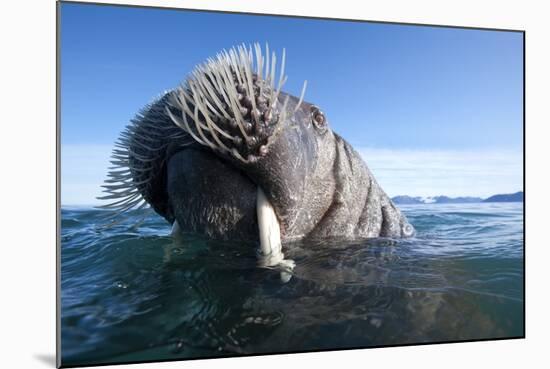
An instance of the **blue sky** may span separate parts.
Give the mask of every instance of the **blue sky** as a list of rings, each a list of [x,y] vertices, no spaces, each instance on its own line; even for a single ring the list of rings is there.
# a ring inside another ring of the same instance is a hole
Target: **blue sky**
[[[290,18],[74,4],[64,3],[61,14],[61,84],[62,204],[91,204],[99,193],[99,185],[105,176],[109,152],[120,131],[140,108],[164,91],[177,86],[196,65],[221,50],[240,43],[269,42],[270,48],[279,52],[285,46],[287,54],[287,91],[299,95],[303,80],[309,80],[305,99],[320,106],[326,114],[332,127],[358,149],[382,186],[390,196],[401,194],[424,196],[445,194],[453,196],[466,195],[483,196],[522,189],[522,145],[523,41],[521,33]]]

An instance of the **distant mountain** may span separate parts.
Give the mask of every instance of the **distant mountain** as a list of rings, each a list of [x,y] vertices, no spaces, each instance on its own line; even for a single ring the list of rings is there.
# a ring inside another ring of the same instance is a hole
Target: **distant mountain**
[[[438,204],[461,203],[478,203],[483,201],[483,199],[476,197],[461,197],[453,198],[445,196],[425,197],[413,197],[405,195],[401,196],[392,197],[392,201],[397,204],[431,204],[435,203]]]
[[[423,204],[425,203],[421,197],[412,197],[404,195],[402,196],[396,196],[392,198],[392,201],[396,204]]]
[[[460,197],[452,198],[445,196],[437,196],[433,198],[435,203],[476,203],[484,201],[480,198],[478,197]]]
[[[404,195],[392,197],[392,201],[396,204],[408,205],[413,204],[447,204],[470,203],[493,202],[523,202],[523,193],[522,191],[512,194],[502,194],[494,195],[486,199],[483,199],[479,197],[459,197],[453,198],[446,196],[424,197],[415,197]]]
[[[485,202],[523,202],[524,200],[524,193],[521,191],[511,194],[502,194],[494,195],[482,201]]]

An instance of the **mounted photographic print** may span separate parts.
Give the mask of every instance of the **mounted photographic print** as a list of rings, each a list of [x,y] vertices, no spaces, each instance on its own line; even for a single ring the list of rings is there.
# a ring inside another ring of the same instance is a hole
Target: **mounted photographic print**
[[[520,31],[129,6],[59,2],[58,7],[59,218],[58,267],[58,364],[64,367],[190,359],[517,338],[524,338],[524,31]]]

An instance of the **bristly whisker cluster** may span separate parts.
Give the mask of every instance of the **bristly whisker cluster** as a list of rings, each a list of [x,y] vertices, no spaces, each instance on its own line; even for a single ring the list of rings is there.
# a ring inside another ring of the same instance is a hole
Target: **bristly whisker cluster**
[[[277,76],[277,56],[266,43],[264,52],[257,42],[253,47],[242,45],[224,51],[195,68],[183,85],[172,91],[167,92],[140,111],[121,134],[113,149],[108,176],[103,185],[104,196],[97,198],[110,203],[97,207],[112,210],[109,217],[116,220],[118,215],[126,211],[145,208],[154,202],[152,198],[155,192],[155,178],[161,178],[169,150],[198,143],[221,153],[231,155],[241,162],[250,163],[267,154],[270,145],[280,132],[287,117],[288,96],[280,103],[281,90],[287,79],[284,73],[286,56],[283,48],[280,68]],[[298,110],[304,96],[307,84],[304,83],[299,101],[294,111]],[[166,209],[157,208],[157,212],[166,213]]]
[[[249,163],[267,154],[268,148],[278,134],[287,116],[288,94],[281,105],[280,100],[281,90],[287,79],[284,73],[286,53],[283,49],[279,74],[276,83],[277,59],[275,52],[270,53],[268,44],[265,48],[265,58],[260,45],[257,43],[247,48],[244,44],[221,52],[214,58],[210,58],[203,64],[197,66],[184,83],[172,92],[166,111],[174,123],[188,133],[195,141],[216,151],[231,155],[242,162]],[[304,82],[300,98],[294,112],[298,109],[303,100],[307,84]]]
[[[167,124],[167,119],[164,109],[166,97],[161,97],[142,109],[119,136],[111,155],[109,171],[107,178],[102,186],[105,195],[97,198],[101,200],[109,200],[109,203],[97,207],[113,211],[108,218],[114,221],[108,225],[113,225],[118,221],[117,216],[126,211],[143,209],[149,205],[147,193],[147,188],[161,169],[164,159],[158,160],[165,156],[167,147],[175,142],[180,146],[192,145],[195,141],[185,132],[171,123]]]

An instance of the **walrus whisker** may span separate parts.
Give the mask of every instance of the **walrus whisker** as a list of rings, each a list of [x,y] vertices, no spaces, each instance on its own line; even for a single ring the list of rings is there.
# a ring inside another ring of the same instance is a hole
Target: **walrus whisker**
[[[122,180],[131,179],[133,178],[133,174],[131,172],[130,174],[124,175],[109,175],[109,178],[111,179],[106,179],[104,182],[108,184],[113,183],[117,183],[121,181]]]
[[[188,97],[183,89],[178,89],[177,99],[180,101],[181,112],[182,120],[174,118],[175,117],[169,109],[167,111],[169,115],[177,125],[183,129],[188,133],[196,140],[201,144],[206,145],[201,139],[196,136],[194,132],[191,128],[188,121],[187,116],[191,117],[194,115],[189,108],[187,103]]]
[[[141,200],[141,196],[135,195],[132,196],[115,202],[114,202],[104,205],[98,205],[97,208],[104,209],[115,209],[120,208],[125,206],[129,203],[128,200],[132,201],[136,201],[134,200],[139,197]],[[102,200],[102,198],[101,197],[97,197],[97,199]]]
[[[132,168],[128,167],[128,169],[123,171],[116,171],[118,170],[115,170],[121,168],[117,166],[118,167],[112,167],[115,169],[110,171],[108,175],[109,178],[118,180],[118,182],[121,182],[129,180],[133,180],[134,178],[135,173],[138,172],[150,171],[152,168],[150,167],[146,169],[138,168]],[[108,183],[113,183],[111,182],[105,182]]]
[[[148,133],[150,139],[158,141],[159,137],[160,138],[166,137],[166,133],[171,132],[167,129],[163,128],[157,128],[157,124],[143,123],[140,128],[142,129],[145,128],[154,129],[155,131],[150,134]],[[132,137],[138,137],[134,134],[138,134],[136,132],[132,132]],[[179,132],[177,132],[172,133],[175,134]],[[178,133],[181,135],[181,132]]]
[[[148,158],[136,153],[136,152],[130,149],[128,149],[128,154],[134,157],[143,162],[152,162],[156,160],[153,158]]]
[[[282,133],[283,124],[281,123],[282,124],[278,124],[276,128],[268,139],[267,142],[266,146],[269,147],[280,133],[281,131]],[[281,122],[284,122],[286,117],[286,109],[289,99],[289,95],[287,95],[283,104],[280,117]]]
[[[177,117],[170,111],[168,107],[166,107],[166,111],[173,123],[177,125],[177,126],[181,128],[193,137],[194,140],[200,144],[204,144],[200,138],[196,136],[187,123],[186,114],[185,112],[182,112],[182,115],[183,119],[181,120]]]
[[[241,142],[240,138],[218,125],[219,119],[229,120],[229,124],[237,127],[240,134],[250,148],[258,137],[250,137],[250,131],[254,126],[261,130],[260,116],[267,122],[271,122],[271,111],[278,108],[280,92],[288,79],[285,75],[286,61],[286,49],[282,49],[281,66],[277,72],[277,55],[269,49],[269,44],[265,44],[265,59],[260,43],[248,44],[244,43],[218,53],[215,58],[208,58],[205,63],[198,65],[192,72],[185,83],[181,85],[169,100],[173,107],[183,110],[180,118],[170,109],[167,113],[176,125],[184,130],[198,143],[216,150],[235,152],[225,144],[221,137],[236,142]],[[152,146],[144,139],[137,145],[145,149],[164,150],[162,146]],[[295,107],[296,111],[303,102],[307,84],[307,80],[303,86],[299,101]],[[193,129],[189,121],[189,117],[193,122]],[[120,146],[127,145],[125,140]],[[263,97],[266,89],[267,96]]]
[[[121,175],[128,174],[141,173],[150,171],[154,168],[152,166],[148,166],[140,167],[138,168],[134,166],[130,167],[130,163],[127,161],[128,162],[114,164],[116,165],[114,166],[108,167],[109,170],[119,176]],[[128,168],[127,170],[121,171],[117,171],[117,169],[119,169],[124,166]]]
[[[267,110],[269,113],[275,109],[278,103],[279,93],[280,95],[280,89],[278,89],[273,97],[272,96],[271,102]],[[286,83],[287,78],[285,77],[282,82],[282,84],[283,86],[285,82]],[[279,121],[283,121],[282,117],[279,117]]]
[[[116,163],[116,165],[108,167],[109,170],[110,168],[110,173],[118,173],[116,174],[123,173],[131,173],[130,167],[123,170],[119,171],[116,170],[119,169],[124,165],[125,166],[129,164],[127,160],[126,162]],[[113,161],[110,161],[110,163],[113,163]]]
[[[233,136],[232,136],[226,132],[213,122],[209,114],[208,113],[207,108],[203,106],[201,102],[199,102],[200,107],[201,106],[200,110],[201,112],[204,116],[207,121],[207,124],[211,130],[212,128],[226,138],[230,140],[235,140]]]
[[[196,83],[196,87],[200,93],[200,95],[204,100],[205,103],[213,114],[219,117],[222,117],[222,114],[218,112],[218,110],[213,106],[217,104],[215,102],[213,99],[215,95],[213,97],[206,85],[206,79],[204,73],[200,74],[195,70],[193,74]]]
[[[271,100],[273,96],[274,84],[275,77],[276,61],[276,56],[275,52],[272,52],[272,62],[271,66],[270,83],[271,90],[272,94],[271,95]]]
[[[122,206],[125,206],[126,204],[131,202],[138,198],[141,198],[141,194],[137,193],[133,194],[132,194],[125,196],[120,196],[117,198],[115,197],[114,199],[119,199],[119,200],[105,205],[101,205],[101,208],[114,208]],[[97,197],[97,199],[104,200],[106,196],[101,196],[103,197]],[[110,195],[108,196],[112,196],[114,195]]]
[[[287,95],[284,102],[282,107],[281,120],[284,121],[286,120],[287,112],[287,107],[289,99],[289,95]],[[282,129],[282,124],[280,126],[279,124],[277,128]]]
[[[246,159],[240,154],[236,148],[233,148],[231,151],[232,154],[238,159],[245,163],[248,163],[248,159]]]
[[[203,74],[202,78],[202,81],[208,93],[207,95],[211,98],[219,111],[219,113],[217,109],[215,112],[220,118],[223,117],[227,119],[231,119],[231,117],[230,117],[222,106],[222,104],[217,95],[213,92],[212,87],[214,87]]]
[[[307,80],[305,80],[303,84],[303,85],[300,96],[299,100],[294,110],[294,113],[296,113],[299,109],[303,101],[305,94],[305,93],[307,86]]]
[[[113,152],[112,157],[115,158],[121,158],[123,159],[129,157],[130,155],[144,162],[151,162],[155,160],[154,158],[147,158],[143,156],[138,154],[134,151],[128,148],[124,148],[126,149],[123,151],[119,149],[113,149]]]
[[[287,81],[287,77],[282,75],[281,76],[279,80],[278,85],[273,101],[274,107],[276,103],[277,104],[280,93],[282,88],[286,82]]]
[[[123,156],[112,154],[110,163],[114,164],[115,165],[124,165],[128,164],[129,160],[128,156],[127,155]]]
[[[252,112],[256,112],[256,101],[253,86],[252,75],[250,67],[250,64],[245,64],[245,66],[244,67],[247,79],[247,83],[249,91],[249,96],[251,101],[252,107]],[[255,114],[251,114],[256,124],[259,124],[257,115]],[[243,57],[247,57],[246,56],[243,51]]]
[[[136,198],[141,196],[141,194],[139,193],[132,192],[130,193],[126,191],[120,191],[120,192],[104,189],[103,192],[107,194],[100,199],[104,200],[108,199],[112,200],[115,199],[126,198],[130,196],[136,195]]]
[[[104,192],[113,195],[119,195],[119,196],[132,194],[134,193],[136,189],[135,190],[134,186],[126,186],[126,187],[119,189],[105,189]]]
[[[120,189],[127,188],[130,186],[135,186],[146,183],[150,180],[148,179],[144,179],[146,180],[138,181],[132,181],[134,180],[128,181],[119,181],[120,184],[106,184],[99,186],[101,187],[110,190],[116,190]]]
[[[132,140],[136,139],[136,138],[142,141],[144,141],[152,143],[157,143],[158,141],[158,136],[155,135],[147,136],[144,135],[134,131],[135,132],[122,133],[121,136],[127,139]],[[163,135],[162,137],[168,137]]]
[[[214,91],[219,89],[216,78],[212,76],[210,71],[203,70],[202,74],[198,73],[196,78],[200,85],[201,96],[206,99],[207,102],[210,101],[214,104],[208,104],[212,105],[212,111],[220,118],[230,119],[231,118],[224,107],[222,102]]]
[[[280,91],[284,83],[282,79],[285,78],[284,70],[285,72],[286,54],[286,50],[287,49],[283,48],[281,60],[281,65],[279,73],[278,91]]]
[[[143,143],[138,140],[131,140],[132,144],[136,144],[136,145],[153,152],[158,151],[164,149],[167,145],[167,144],[159,146],[160,147],[152,147],[147,145]],[[120,140],[114,144],[114,146],[123,148],[128,147],[130,143],[130,139],[126,139],[122,140],[118,139]]]
[[[263,79],[262,74],[263,61],[262,57],[261,48],[259,44],[260,43],[255,43],[254,45],[256,57],[256,61],[257,65],[256,64],[257,70],[257,72],[256,73],[259,79]]]
[[[230,79],[231,77],[229,69],[227,65],[222,65],[221,69],[224,73],[220,73],[225,84],[225,89],[222,89],[228,93],[228,99],[232,109],[236,123],[238,126],[241,133],[246,140],[250,139],[244,128],[244,120],[240,111],[241,106],[235,93],[234,84]]]
[[[132,192],[134,193],[118,194],[112,194],[104,196],[98,197],[97,198],[97,199],[102,200],[107,200],[116,199],[120,198],[124,196],[125,198],[124,200],[128,199],[125,197],[128,196],[132,196],[132,198],[135,197],[140,196],[140,193],[138,192]],[[117,203],[112,203],[108,205],[114,205]]]
[[[140,205],[141,202],[144,201],[141,197],[129,203],[119,207],[113,208],[116,212],[117,213],[113,214],[113,218],[116,217],[122,213],[138,206],[138,209],[143,207],[147,205],[146,201],[144,204]]]
[[[113,154],[111,157],[112,161],[109,162],[118,167],[128,167],[130,163],[128,156],[122,157],[115,157]]]
[[[232,47],[227,55],[231,64],[235,66],[237,70],[235,74],[236,74],[238,82],[238,83],[242,85],[244,83],[242,77],[241,72],[242,66],[238,63],[237,59],[237,55],[234,49]]]
[[[202,126],[203,126],[200,122],[198,112],[199,114],[199,109],[198,107],[200,103],[199,100],[195,101],[194,112],[194,122],[198,132],[206,144],[214,150],[216,150],[217,146],[213,144],[210,140],[207,139],[203,132]],[[204,126],[207,131],[211,133],[210,129],[209,128]]]
[[[129,188],[135,184],[139,184],[139,182],[134,183],[132,178],[130,181],[126,180],[122,181],[123,180],[119,181],[107,184],[107,183],[100,186],[102,188],[104,188],[110,190],[116,190],[125,188]]]
[[[230,149],[225,145],[223,143],[218,137],[216,133],[216,129],[225,135],[229,136],[229,138],[233,140],[234,138],[221,130],[219,127],[212,122],[209,115],[201,101],[198,101],[196,106],[201,112],[205,118],[206,122],[209,127],[209,131],[212,137],[216,142],[219,146],[222,149],[230,153]]]
[[[215,81],[217,89],[220,93],[226,105],[229,106],[230,104],[230,100],[225,90],[225,80],[220,69],[215,64],[211,66],[209,75],[213,75],[214,77],[213,83]],[[228,120],[233,119],[223,106],[220,105],[220,109],[225,118]],[[220,103],[221,105],[221,100]]]
[[[208,65],[210,73],[208,74],[210,75],[214,74],[215,78],[215,82],[217,86],[217,89],[221,94],[227,106],[231,106],[231,99],[228,93],[231,87],[228,87],[225,76],[225,71],[223,68],[219,68],[218,64],[226,62],[220,55],[218,55],[218,62],[212,62],[215,64],[210,64]],[[225,118],[229,120],[232,119],[230,114],[221,105],[221,100],[219,107]],[[217,98],[216,93],[208,92]]]
[[[188,133],[200,144],[207,146],[200,138],[196,136],[192,129],[190,127],[187,121],[187,112],[183,111],[182,114],[183,121],[178,118],[173,114],[172,113],[168,107],[166,107],[166,111],[169,116],[174,123],[178,126],[185,130]]]
[[[261,47],[259,43],[255,43],[255,47],[257,60],[257,77],[259,80],[263,80],[263,61],[264,63],[263,57],[261,51]],[[259,83],[259,91],[258,96],[261,97],[263,96],[263,83]]]
[[[198,114],[199,110],[201,110],[201,112],[206,118],[208,114],[206,111],[202,111],[201,106],[202,108],[202,102],[200,96],[201,95],[197,95],[195,88],[195,84],[191,82],[190,88],[194,96],[197,96],[194,102],[194,122],[197,128],[199,134],[208,145],[213,149],[217,148],[211,141],[207,139],[203,133],[203,129],[207,130],[213,137],[213,133],[211,127],[204,126],[200,122]]]

